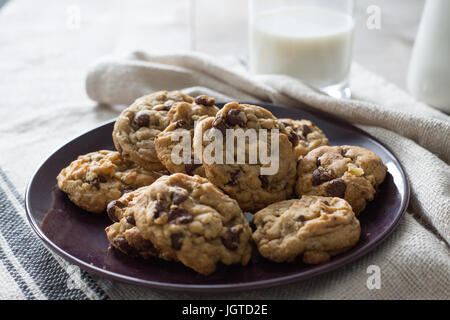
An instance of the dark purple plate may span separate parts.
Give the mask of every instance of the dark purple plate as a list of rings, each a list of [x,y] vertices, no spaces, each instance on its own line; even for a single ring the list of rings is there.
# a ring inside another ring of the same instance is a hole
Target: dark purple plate
[[[255,249],[252,259],[247,266],[218,267],[217,271],[209,276],[203,276],[180,264],[154,259],[145,261],[131,258],[114,250],[108,250],[109,244],[103,229],[111,223],[105,214],[94,214],[88,213],[71,203],[65,194],[55,187],[57,173],[79,155],[102,149],[114,149],[111,135],[114,122],[109,122],[74,139],[52,154],[40,167],[31,179],[26,192],[26,206],[27,216],[32,227],[38,235],[51,249],[70,262],[98,275],[134,284],[164,289],[184,291],[233,291],[273,286],[309,278],[333,270],[357,259],[371,250],[389,235],[395,227],[406,210],[409,199],[409,186],[403,169],[396,157],[376,139],[347,122],[327,114],[311,110],[309,107],[295,108],[270,104],[259,104],[269,109],[278,118],[309,119],[318,125],[329,138],[332,145],[358,145],[369,149],[377,153],[388,167],[388,174],[375,199],[367,207],[360,217],[362,231],[359,243],[349,251],[334,257],[327,263],[319,265],[305,265],[300,262],[280,264],[268,261],[260,256]]]

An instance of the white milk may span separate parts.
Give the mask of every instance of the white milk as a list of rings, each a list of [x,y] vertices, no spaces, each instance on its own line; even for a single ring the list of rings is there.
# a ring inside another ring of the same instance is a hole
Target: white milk
[[[250,70],[255,73],[266,74],[286,74],[302,80],[317,88],[321,88],[346,81],[350,66],[354,23],[351,16],[329,9],[317,7],[302,6],[286,8],[265,12],[255,15],[250,32]]]

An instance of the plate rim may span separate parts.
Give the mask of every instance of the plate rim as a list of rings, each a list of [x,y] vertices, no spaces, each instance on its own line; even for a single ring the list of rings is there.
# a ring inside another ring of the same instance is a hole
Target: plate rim
[[[106,121],[87,131],[69,140],[57,148],[44,159],[33,173],[27,185],[25,192],[25,210],[27,219],[33,230],[45,245],[64,259],[96,275],[114,280],[136,285],[141,286],[172,291],[187,292],[233,292],[266,288],[297,282],[309,279],[316,276],[334,271],[350,263],[354,262],[371,251],[389,237],[398,225],[401,218],[405,215],[410,199],[410,188],[409,181],[404,168],[400,161],[390,148],[369,133],[359,128],[340,116],[332,115],[320,110],[314,109],[308,105],[299,102],[299,109],[305,112],[328,121],[332,120],[339,123],[350,127],[370,139],[383,149],[388,152],[390,156],[396,160],[400,174],[404,182],[403,188],[404,196],[401,203],[400,212],[391,222],[388,228],[376,236],[372,243],[364,247],[339,261],[335,261],[335,265],[318,265],[313,269],[300,273],[263,280],[258,280],[233,284],[181,284],[147,280],[133,277],[103,269],[80,259],[63,250],[50,240],[44,233],[31,213],[30,202],[30,188],[40,170],[53,155],[74,141],[102,127],[115,122],[116,118]],[[255,104],[263,107],[270,106],[286,109],[297,108],[292,106],[287,106],[282,104],[262,102],[244,102],[239,103]],[[216,105],[223,105],[223,102],[217,102]]]

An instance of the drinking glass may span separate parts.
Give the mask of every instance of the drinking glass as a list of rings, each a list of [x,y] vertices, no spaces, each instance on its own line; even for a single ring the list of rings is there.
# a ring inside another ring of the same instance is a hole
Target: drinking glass
[[[354,0],[250,0],[249,11],[249,67],[251,72],[257,74],[283,74],[296,78],[313,87],[338,98],[349,98],[351,94],[348,83],[348,78],[351,62],[354,28]]]

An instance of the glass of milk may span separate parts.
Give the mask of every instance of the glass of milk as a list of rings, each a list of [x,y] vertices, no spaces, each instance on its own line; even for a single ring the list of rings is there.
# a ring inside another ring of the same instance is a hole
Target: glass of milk
[[[251,73],[260,74],[284,74],[298,79],[311,86],[338,98],[350,98],[350,92],[348,84],[348,76],[351,63],[354,23],[354,0],[251,0],[249,10],[249,43],[249,65]]]

